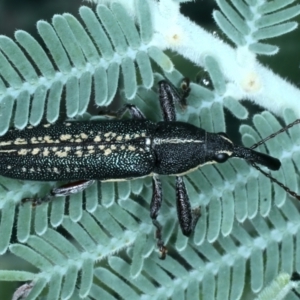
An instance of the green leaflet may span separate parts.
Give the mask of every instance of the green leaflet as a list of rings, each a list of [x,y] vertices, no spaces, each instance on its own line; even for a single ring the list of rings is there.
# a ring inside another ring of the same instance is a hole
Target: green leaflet
[[[216,0],[221,11],[214,11],[213,16],[219,27],[236,46],[247,46],[253,52],[258,54],[273,55],[277,53],[279,49],[275,46],[260,42],[262,40],[279,36],[294,30],[297,26],[297,22],[287,22],[291,19],[300,14],[300,5],[294,5],[284,9],[282,9],[295,1],[271,1],[263,3],[256,1],[247,1],[248,6],[242,2],[244,1],[233,0],[231,5],[227,0]],[[256,17],[254,22],[254,14],[255,10],[259,13]]]
[[[121,4],[114,3],[111,8],[100,4],[96,9],[96,13],[91,9],[84,6],[80,8],[81,21],[68,13],[54,16],[51,24],[40,20],[37,25],[38,32],[47,48],[46,52],[32,36],[23,31],[18,31],[14,34],[18,44],[6,36],[0,37],[0,74],[5,81],[5,84],[1,79],[0,86],[2,93],[0,97],[0,112],[2,116],[0,128],[0,134],[5,134],[13,117],[15,127],[22,129],[28,124],[37,125],[42,121],[53,123],[61,116],[61,101],[66,108],[66,117],[70,118],[84,114],[91,100],[91,96],[94,90],[96,104],[102,106],[109,105],[114,98],[122,75],[125,94],[127,99],[134,99],[139,81],[139,75],[136,71],[136,65],[141,74],[141,82],[148,90],[153,84],[153,73],[150,61],[155,61],[166,71],[170,71],[173,66],[168,57],[158,49],[149,45],[153,35],[148,4],[138,0],[140,11],[138,24],[135,24]]]

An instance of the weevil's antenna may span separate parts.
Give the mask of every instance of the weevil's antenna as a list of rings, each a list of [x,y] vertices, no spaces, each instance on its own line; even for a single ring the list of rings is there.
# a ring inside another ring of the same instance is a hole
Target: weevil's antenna
[[[300,119],[296,119],[295,121],[282,128],[278,131],[265,138],[251,146],[250,149],[254,149],[261,145],[270,139],[271,139],[277,135],[281,133],[286,131],[295,125],[300,123]]]
[[[297,194],[293,191],[292,191],[282,183],[278,181],[278,180],[271,176],[271,174],[264,171],[258,166],[253,162],[250,162],[250,163],[253,167],[259,171],[267,177],[273,182],[274,182],[282,188],[289,194],[299,200],[300,200],[300,195]],[[282,128],[278,131],[272,134],[258,142],[251,146],[250,149],[254,149],[263,144],[267,141],[271,139],[277,135],[286,131],[295,125],[300,123],[300,119],[296,119],[295,121]]]
[[[252,166],[263,174],[273,182],[274,182],[282,188],[289,194],[299,200],[300,200],[300,195],[297,194],[293,191],[292,191],[282,183],[278,181],[278,180],[271,176],[271,174],[264,171],[258,166],[253,162],[250,162],[250,163]]]

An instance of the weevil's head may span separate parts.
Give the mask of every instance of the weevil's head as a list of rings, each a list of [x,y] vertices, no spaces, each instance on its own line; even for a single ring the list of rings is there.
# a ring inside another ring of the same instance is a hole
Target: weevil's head
[[[271,170],[277,170],[280,168],[281,164],[279,160],[273,157],[263,153],[258,152],[249,148],[233,144],[233,143],[228,137],[225,133],[219,133],[213,137],[214,143],[210,142],[213,146],[214,151],[212,159],[213,160],[218,163],[224,162],[231,157],[235,157],[244,159],[251,164],[259,164],[265,166]]]

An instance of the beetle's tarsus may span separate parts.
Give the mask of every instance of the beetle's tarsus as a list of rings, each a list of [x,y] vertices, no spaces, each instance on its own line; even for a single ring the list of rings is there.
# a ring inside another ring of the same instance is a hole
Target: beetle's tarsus
[[[126,112],[128,111],[132,119],[135,119],[142,120],[146,119],[144,115],[140,110],[139,108],[138,108],[134,105],[128,104],[126,104],[117,111],[104,110],[100,110],[97,114],[102,115],[113,118],[121,119]]]
[[[192,230],[193,232],[195,228],[199,219],[201,216],[201,211],[200,207],[195,207],[197,208],[192,209],[192,221],[191,228],[192,226]]]
[[[158,246],[160,254],[159,259],[164,260],[166,257],[168,251],[167,249],[163,244],[161,245],[158,244]]]
[[[22,205],[28,202],[31,202],[33,208],[34,207],[39,206],[41,204],[46,202],[50,202],[52,200],[53,196],[49,194],[44,197],[34,198],[23,198],[21,201],[21,203]]]
[[[51,190],[49,194],[43,197],[33,198],[26,198],[22,199],[21,203],[23,204],[27,202],[32,202],[32,206],[35,207],[43,203],[49,202],[53,200],[54,197],[61,197],[68,196],[74,194],[75,194],[84,190],[90,186],[96,181],[94,180],[81,180],[83,181],[78,181],[66,184],[59,187],[56,187]]]
[[[73,182],[60,186],[61,187],[56,187],[51,190],[50,195],[53,197],[62,197],[67,196],[78,193],[84,190],[93,184],[94,184],[95,180],[82,180],[80,181]]]
[[[160,254],[159,258],[163,260],[166,258],[167,252],[168,252],[166,246],[165,248],[164,241],[162,239],[162,227],[160,223],[155,219],[152,220],[154,226],[156,227],[156,232],[157,246]]]
[[[156,219],[160,210],[162,202],[162,191],[161,182],[158,176],[154,175],[152,178],[152,183],[153,191],[152,198],[150,206],[150,216],[152,220],[153,224],[156,228],[156,234],[157,244],[160,254],[160,259],[165,259],[167,253],[167,249],[164,245],[164,243],[162,239],[162,227],[161,225]]]
[[[189,95],[191,90],[190,85],[190,79],[186,77],[182,80],[181,87],[182,93],[180,103],[182,109],[186,109],[187,105],[187,100],[186,100]]]

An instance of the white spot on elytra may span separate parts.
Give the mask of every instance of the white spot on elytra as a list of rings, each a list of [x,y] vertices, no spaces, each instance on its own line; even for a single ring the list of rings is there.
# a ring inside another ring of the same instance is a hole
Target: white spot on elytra
[[[39,148],[35,148],[32,150],[32,154],[35,155],[39,153],[40,151],[40,149]]]
[[[18,145],[27,144],[27,141],[23,138],[17,138],[14,142],[15,145]]]
[[[82,139],[87,139],[88,137],[88,135],[84,133],[81,133],[80,136]]]
[[[26,155],[28,152],[28,150],[26,149],[20,149],[18,152],[19,155]]]
[[[74,153],[78,156],[76,157],[82,157],[83,153],[81,150],[79,150]]]
[[[105,157],[106,156],[111,154],[112,153],[111,149],[106,149],[104,152]]]
[[[60,134],[60,139],[61,141],[65,141],[71,139],[72,136],[69,134],[62,134],[61,136]]]
[[[48,148],[45,148],[42,154],[44,155],[42,156],[46,156],[45,157],[49,155],[50,152]]]

